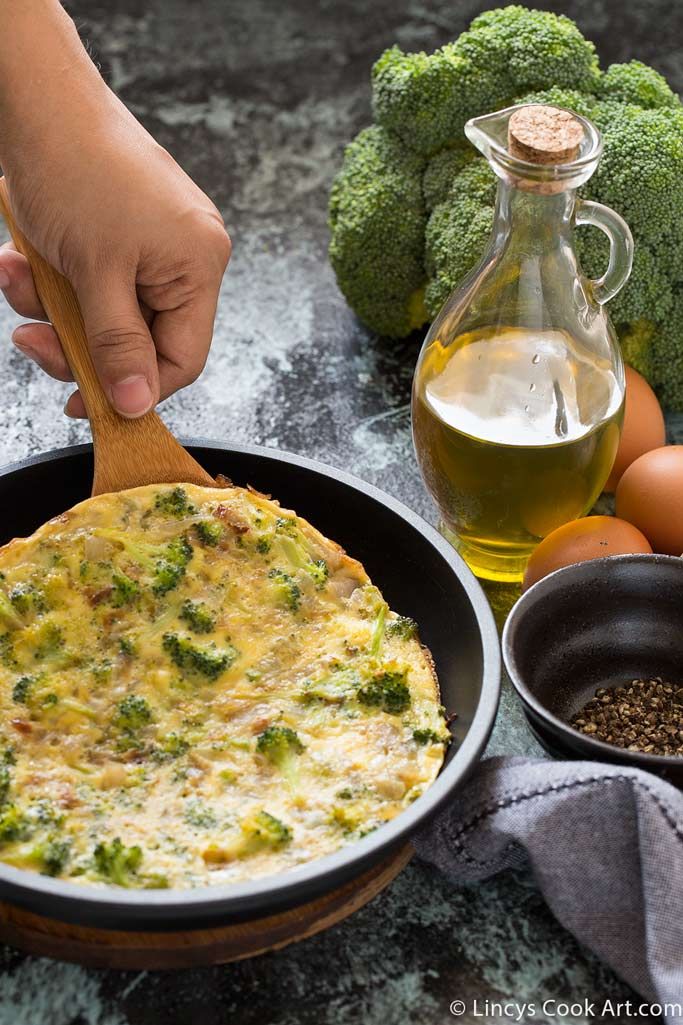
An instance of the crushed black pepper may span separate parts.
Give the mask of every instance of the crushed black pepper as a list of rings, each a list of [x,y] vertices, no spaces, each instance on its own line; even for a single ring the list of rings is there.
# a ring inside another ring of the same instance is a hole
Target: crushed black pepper
[[[658,755],[683,756],[683,685],[676,685],[655,679],[636,679],[615,688],[599,688],[592,699],[570,719],[570,725],[587,735],[609,744],[629,750]]]

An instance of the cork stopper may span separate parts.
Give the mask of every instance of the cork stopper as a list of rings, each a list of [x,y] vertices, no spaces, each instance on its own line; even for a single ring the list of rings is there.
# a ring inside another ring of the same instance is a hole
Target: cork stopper
[[[508,150],[511,156],[534,164],[545,165],[570,163],[579,155],[580,145],[584,138],[584,130],[580,122],[569,112],[552,106],[537,104],[531,104],[522,107],[514,112],[510,118],[508,126]]]

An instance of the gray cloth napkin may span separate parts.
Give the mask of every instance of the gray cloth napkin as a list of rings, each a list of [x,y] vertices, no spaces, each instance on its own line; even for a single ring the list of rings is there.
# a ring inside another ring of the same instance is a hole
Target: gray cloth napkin
[[[674,1005],[683,1003],[683,794],[666,782],[643,771],[588,762],[567,762],[498,757],[485,760],[455,799],[414,842],[420,856],[442,870],[454,883],[476,882],[504,869],[530,866],[547,903],[559,921],[649,1002]],[[668,1009],[667,1022],[683,1023],[683,1015],[676,1007]]]

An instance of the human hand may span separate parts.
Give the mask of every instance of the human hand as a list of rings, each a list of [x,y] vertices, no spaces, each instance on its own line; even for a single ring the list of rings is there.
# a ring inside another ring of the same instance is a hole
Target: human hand
[[[14,216],[23,233],[41,254],[71,281],[79,300],[95,367],[111,404],[124,416],[136,418],[155,406],[157,402],[197,378],[209,352],[220,283],[230,255],[230,242],[218,210],[107,88],[86,56],[87,64],[61,104],[58,119],[37,129],[1,151]],[[0,249],[0,288],[18,314],[36,321],[46,321],[27,261],[9,244]],[[73,379],[54,329],[47,323],[29,323],[14,330],[13,343],[52,376],[65,382]],[[73,417],[86,415],[82,399],[77,391],[67,401],[66,412]]]

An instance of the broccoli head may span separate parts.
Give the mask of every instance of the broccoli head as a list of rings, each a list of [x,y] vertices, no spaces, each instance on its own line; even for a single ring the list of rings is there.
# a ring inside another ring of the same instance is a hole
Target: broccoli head
[[[61,874],[71,855],[71,844],[69,840],[51,836],[44,841],[36,845],[31,852],[30,859],[38,865],[42,873],[51,876],[57,876]]]
[[[330,257],[342,292],[361,320],[378,333],[401,337],[435,317],[454,288],[481,259],[490,236],[497,182],[488,164],[465,140],[462,127],[469,118],[521,102],[547,103],[565,107],[593,120],[604,135],[604,153],[597,171],[581,190],[581,196],[610,206],[626,219],[634,236],[635,252],[632,278],[608,306],[626,357],[649,379],[666,405],[683,411],[683,379],[675,377],[683,340],[671,324],[678,323],[678,306],[683,300],[683,106],[662,75],[638,61],[613,65],[601,74],[592,45],[568,18],[515,5],[482,13],[460,37],[431,54],[408,54],[393,46],[375,64],[372,75],[374,126],[364,129],[348,149],[332,190],[330,205]],[[586,276],[601,277],[608,263],[608,242],[596,228],[582,225],[576,232],[577,252]]]
[[[342,168],[332,188],[329,211],[332,232],[329,254],[341,291],[358,316],[383,335],[403,336],[425,321],[422,300],[422,291],[425,279],[424,262],[424,236],[426,216],[422,194],[421,180],[425,159],[404,147],[399,138],[377,125],[364,131],[346,148]]]
[[[398,616],[397,618],[389,621],[386,625],[385,632],[387,637],[398,638],[402,640],[408,640],[414,638],[417,633],[417,623],[412,618],[404,616]]]
[[[112,582],[113,588],[110,600],[113,607],[120,607],[134,603],[140,594],[140,589],[138,584],[124,573],[118,572],[114,572],[112,576]]]
[[[257,852],[264,849],[278,849],[285,845],[291,840],[292,832],[288,826],[267,811],[262,810],[243,820],[241,826],[243,841],[242,851],[243,855]]]
[[[120,886],[127,887],[136,884],[138,871],[143,859],[143,852],[138,845],[126,847],[118,837],[109,843],[103,842],[98,843],[93,852],[93,861],[96,872],[102,879]]]
[[[2,810],[0,817],[0,844],[9,843],[18,840],[22,840],[27,838],[30,832],[30,823],[25,814],[13,804],[6,804]]]
[[[411,703],[411,695],[407,684],[405,672],[383,671],[375,676],[357,691],[358,700],[366,706],[379,708],[387,713],[397,715],[407,710]]]
[[[290,611],[295,612],[299,610],[301,603],[301,589],[292,575],[285,572],[285,571],[274,568],[269,571],[268,575],[274,584],[275,595],[278,602],[285,605]]]
[[[230,645],[221,651],[213,643],[203,646],[195,644],[191,639],[182,637],[177,634],[167,633],[163,637],[162,643],[163,649],[170,657],[173,663],[185,673],[194,676],[200,676],[212,681],[216,679],[231,666],[238,656],[236,649]]]
[[[183,536],[176,539],[167,545],[157,562],[154,577],[152,589],[155,594],[160,596],[175,588],[185,574],[187,565],[192,557],[194,551],[187,537]]]
[[[9,597],[12,606],[19,614],[24,616],[31,613],[35,613],[39,614],[48,611],[49,607],[47,600],[42,590],[33,583],[18,585],[11,590]]]
[[[203,634],[212,632],[215,628],[215,618],[210,611],[207,606],[200,602],[194,602],[188,599],[184,602],[180,612],[180,618],[187,622],[189,627],[193,632]]]
[[[142,697],[138,695],[129,695],[118,703],[114,720],[114,725],[120,729],[128,731],[136,731],[152,722],[153,714],[148,702]]]
[[[196,511],[194,506],[190,503],[186,491],[181,486],[177,486],[169,490],[158,493],[155,499],[155,510],[163,514],[177,518],[182,518],[186,516],[190,516]]]
[[[407,146],[428,157],[458,140],[468,119],[500,108],[521,91],[544,88],[551,82],[563,88],[588,91],[597,85],[599,73],[594,46],[582,36],[575,24],[566,17],[513,5],[481,14],[458,39],[429,55],[424,53],[404,54],[397,45],[386,51],[374,65],[372,73],[374,116],[379,125],[397,135]]]
[[[281,771],[292,788],[296,785],[298,777],[297,764],[297,756],[303,753],[305,749],[296,732],[290,728],[272,724],[257,736],[256,750]]]
[[[290,842],[292,837],[292,829],[276,817],[265,810],[259,810],[247,816],[240,824],[240,830],[237,837],[222,844],[211,843],[203,852],[204,861],[211,864],[220,864],[247,857],[264,851],[280,849]]]
[[[600,78],[597,87],[597,94],[600,98],[614,100],[629,104],[633,104],[640,108],[651,109],[662,107],[680,107],[680,99],[671,89],[663,76],[654,69],[637,60],[633,60],[627,63],[611,65]]]
[[[201,543],[209,547],[215,547],[223,536],[224,530],[221,524],[216,519],[204,519],[197,521],[194,525],[194,529],[197,536]]]

